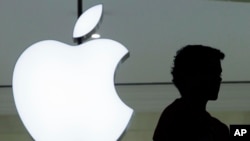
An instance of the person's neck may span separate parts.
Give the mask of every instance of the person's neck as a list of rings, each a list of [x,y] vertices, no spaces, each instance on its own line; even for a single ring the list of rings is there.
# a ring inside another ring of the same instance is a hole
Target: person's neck
[[[180,98],[186,103],[191,106],[194,110],[202,111],[206,111],[207,100],[197,99],[198,98],[193,98],[187,97],[189,98],[185,97]]]

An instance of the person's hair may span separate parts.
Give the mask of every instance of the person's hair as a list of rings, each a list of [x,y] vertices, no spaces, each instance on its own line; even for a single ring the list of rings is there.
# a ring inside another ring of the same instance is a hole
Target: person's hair
[[[219,50],[208,46],[198,45],[188,45],[184,47],[177,51],[176,56],[175,55],[171,73],[173,77],[173,82],[179,90],[179,87],[181,87],[183,78],[188,75],[193,74],[199,71],[203,68],[206,67],[207,64],[212,61],[219,61],[223,59],[224,59],[225,55]]]

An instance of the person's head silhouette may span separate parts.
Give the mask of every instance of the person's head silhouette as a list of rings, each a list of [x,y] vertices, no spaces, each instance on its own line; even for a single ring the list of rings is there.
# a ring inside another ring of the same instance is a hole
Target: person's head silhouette
[[[182,97],[183,98],[206,101],[211,100],[215,100],[217,99],[221,81],[221,74],[222,70],[221,65],[221,61],[225,55],[219,50],[211,47],[200,45],[187,45],[178,51],[175,57],[174,61],[174,65],[171,72],[173,76],[173,82],[179,91]]]
[[[213,117],[206,111],[206,107],[208,100],[216,100],[218,96],[221,80],[221,75],[222,71],[221,64],[221,60],[223,60],[225,56],[220,50],[207,46],[199,45],[187,45],[179,50],[175,56],[172,71],[173,78],[173,82],[181,94],[181,98],[176,99],[169,105],[165,108],[161,115],[155,130],[153,138],[154,141],[167,141],[165,140],[177,141],[182,140],[183,136],[187,140],[198,141],[205,140],[228,141],[229,137],[229,130],[227,126],[223,123],[214,117]]]

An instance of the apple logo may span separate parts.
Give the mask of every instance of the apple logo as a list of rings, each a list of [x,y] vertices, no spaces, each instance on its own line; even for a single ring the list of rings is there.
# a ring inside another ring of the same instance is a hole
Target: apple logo
[[[114,84],[114,75],[119,63],[128,55],[128,51],[121,43],[108,39],[93,39],[87,41],[82,44],[76,46],[72,46],[53,40],[47,40],[38,42],[32,45],[25,50],[18,59],[13,72],[13,90],[16,107],[19,115],[24,125],[34,140],[39,141],[117,141],[124,131],[133,113],[133,109],[124,104],[117,94]],[[73,37],[78,38],[84,36],[88,36],[96,27],[102,16],[103,5],[95,5],[81,15],[75,25]]]

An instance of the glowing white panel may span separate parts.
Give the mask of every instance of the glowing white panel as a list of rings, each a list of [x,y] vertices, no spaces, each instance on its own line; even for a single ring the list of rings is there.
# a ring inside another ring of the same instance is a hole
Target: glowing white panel
[[[133,110],[122,102],[115,89],[114,82],[114,75],[119,62],[128,54],[128,50],[121,44],[115,41],[108,39],[94,39],[77,46],[72,46],[56,41],[50,40],[38,42],[26,49],[19,58],[15,66],[13,76],[13,90],[15,102],[18,112],[25,126],[33,138],[37,141],[116,141],[121,135],[125,129],[132,115]]]

